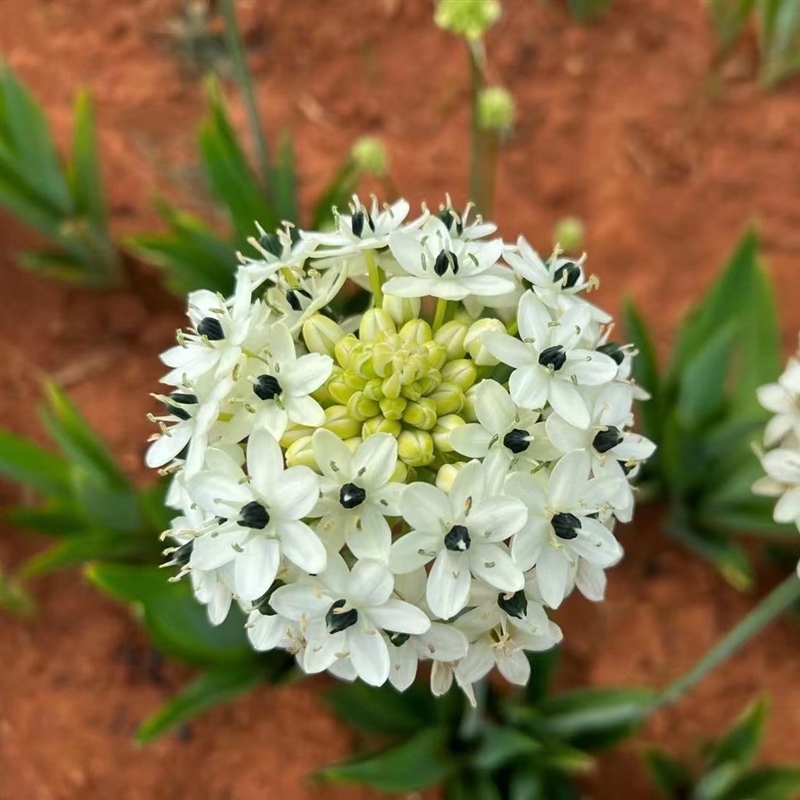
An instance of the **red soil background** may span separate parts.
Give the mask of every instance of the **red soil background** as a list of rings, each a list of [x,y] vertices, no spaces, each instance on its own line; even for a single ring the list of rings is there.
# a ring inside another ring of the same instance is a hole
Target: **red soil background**
[[[749,220],[757,219],[780,307],[786,353],[793,349],[800,320],[800,101],[797,79],[768,95],[755,86],[755,47],[746,41],[719,77],[710,78],[712,34],[700,0],[615,0],[609,14],[590,28],[573,23],[561,3],[505,2],[504,15],[488,39],[493,78],[506,84],[516,97],[520,113],[513,141],[502,156],[496,204],[504,235],[523,233],[546,250],[554,223],[570,213],[586,221],[591,267],[604,279],[599,302],[616,314],[625,293],[639,301],[653,327],[661,352],[667,351],[681,313],[712,279]],[[125,609],[91,591],[79,574],[72,572],[41,579],[32,586],[39,613],[29,622],[1,615],[0,796],[3,800],[119,799],[184,797],[220,800],[373,796],[365,790],[318,788],[307,781],[310,770],[346,755],[354,741],[318,698],[324,679],[258,693],[207,714],[182,733],[140,750],[130,742],[133,729],[190,676],[175,664],[160,664]],[[468,70],[460,43],[431,24],[431,4],[421,1],[241,0],[238,8],[264,119],[270,132],[289,127],[295,135],[306,206],[320,192],[355,136],[375,132],[386,140],[399,193],[435,205],[448,190],[462,203],[467,162]],[[79,86],[88,86],[96,103],[106,180],[117,233],[153,229],[151,198],[161,191],[208,215],[196,163],[196,129],[203,111],[202,81],[183,70],[166,30],[179,5],[168,0],[1,0],[3,55],[43,103],[60,143],[68,142],[72,99]],[[14,251],[34,243],[33,236],[3,215],[1,262],[2,426],[43,440],[34,412],[45,374],[59,379],[133,475],[148,480],[141,465],[160,353],[182,321],[180,302],[160,291],[155,277],[145,272],[128,291],[91,292],[41,280],[14,267]],[[576,596],[557,617],[567,633],[561,685],[663,685],[687,668],[756,602],[726,586],[709,568],[661,538],[659,509],[644,509],[621,534],[628,556],[610,575],[608,600],[595,606]],[[764,691],[773,697],[763,756],[770,762],[796,758],[800,719],[797,623],[783,620],[745,648],[681,703],[656,715],[639,740],[604,756],[586,786],[587,798],[651,798],[637,754],[650,742],[684,754],[704,736],[720,733],[750,700]],[[25,533],[3,530],[0,557],[11,568],[43,544]],[[759,571],[759,594],[780,577],[764,566]],[[3,486],[4,506],[20,501],[16,488]],[[243,109],[232,97],[232,114],[243,130]]]

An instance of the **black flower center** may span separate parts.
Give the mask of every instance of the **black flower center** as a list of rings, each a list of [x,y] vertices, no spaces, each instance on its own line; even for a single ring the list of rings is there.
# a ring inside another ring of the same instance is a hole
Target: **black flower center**
[[[273,376],[266,374],[258,376],[253,387],[254,394],[262,400],[271,400],[283,393],[283,390],[278,380]]]
[[[558,513],[551,519],[551,524],[556,535],[563,540],[571,540],[577,537],[577,532],[581,527],[580,519],[571,513]]]
[[[564,288],[573,288],[581,277],[581,270],[575,262],[567,261],[561,265],[555,270],[554,275],[555,281],[560,283]]]
[[[460,236],[463,232],[463,224],[458,216],[452,208],[442,208],[438,215],[439,219],[445,224],[449,231],[455,230],[456,234]]]
[[[261,596],[252,602],[252,605],[254,609],[259,611],[259,613],[265,616],[273,616],[277,614],[271,605],[270,601],[272,596],[277,589],[284,585],[284,582],[280,580],[276,580],[268,590]]]
[[[441,277],[447,272],[448,268],[451,268],[454,275],[458,273],[459,269],[459,264],[457,256],[453,253],[442,250],[436,258],[434,265],[434,271],[437,276]]]
[[[346,509],[352,509],[362,504],[366,498],[366,493],[364,489],[352,483],[347,483],[342,486],[340,490],[339,500],[341,505]]]
[[[566,361],[566,353],[564,349],[561,345],[553,345],[542,350],[539,356],[539,364],[545,367],[551,367],[557,371],[563,367]]]
[[[298,295],[302,295],[308,299],[312,299],[310,293],[306,290],[301,288],[296,290],[289,290],[286,294],[286,298],[291,308],[295,311],[302,311],[302,305]]]
[[[461,525],[454,525],[444,538],[444,544],[447,549],[456,552],[464,552],[469,549],[471,542],[467,527]]]
[[[172,558],[170,563],[182,567],[188,565],[193,551],[194,540],[190,540],[179,547],[172,554]]]
[[[266,528],[270,520],[269,514],[265,506],[260,501],[250,501],[242,507],[238,521],[238,525],[242,527],[260,530]]]
[[[518,618],[524,618],[528,607],[528,601],[524,589],[511,594],[499,593],[497,600],[498,606],[511,616]]]
[[[221,323],[216,318],[210,317],[204,317],[197,326],[197,331],[199,335],[203,336],[212,341],[224,340],[225,336]]]
[[[332,634],[342,631],[356,624],[358,620],[358,613],[356,609],[341,610],[346,604],[346,599],[339,599],[332,604],[325,617],[328,632]]]
[[[170,402],[166,403],[167,411],[182,420],[188,420],[191,415],[186,409],[181,406],[186,405],[193,405],[198,403],[198,399],[195,395],[191,394],[176,392],[170,393],[170,400],[175,402]]]
[[[595,436],[593,440],[593,447],[599,453],[605,453],[614,448],[623,441],[623,437],[617,427],[613,426],[608,426],[605,430],[599,431]]]
[[[259,244],[262,249],[277,257],[282,256],[282,246],[279,237],[274,233],[264,233],[259,239]]]
[[[368,224],[372,232],[375,232],[375,226],[371,216],[362,209],[358,209],[352,216],[351,221],[351,228],[354,236],[361,238],[364,230],[365,224]]]
[[[617,365],[621,365],[624,359],[624,353],[620,345],[612,342],[601,345],[597,348],[598,352],[602,353],[610,357]]]
[[[404,633],[400,633],[386,630],[385,632],[388,636],[389,640],[394,646],[399,647],[406,643],[410,638],[410,634]]]
[[[503,442],[504,446],[516,454],[526,451],[530,445],[528,438],[529,435],[527,431],[520,429],[514,429],[504,435]]]

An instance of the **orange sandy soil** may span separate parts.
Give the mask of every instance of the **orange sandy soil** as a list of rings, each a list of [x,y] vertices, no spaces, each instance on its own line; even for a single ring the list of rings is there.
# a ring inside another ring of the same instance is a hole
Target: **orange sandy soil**
[[[750,218],[759,219],[766,257],[776,284],[787,354],[800,323],[797,269],[800,252],[800,84],[795,80],[769,96],[754,86],[754,50],[746,43],[719,80],[708,79],[712,37],[699,0],[617,0],[608,16],[589,29],[573,24],[561,5],[505,1],[505,15],[489,38],[493,77],[509,85],[520,105],[517,130],[500,168],[496,213],[507,236],[523,231],[545,250],[555,221],[571,213],[586,220],[592,268],[604,278],[599,301],[615,313],[625,292],[634,296],[652,322],[661,351],[667,350],[682,310],[710,281]],[[310,770],[347,754],[353,740],[317,697],[324,680],[278,690],[267,689],[206,715],[183,732],[142,751],[131,744],[131,731],[189,677],[181,667],[159,663],[125,609],[95,594],[75,572],[44,578],[31,586],[40,610],[32,622],[1,616],[0,797],[4,800],[194,798],[214,800],[372,796],[361,789],[319,789],[306,780]],[[386,138],[399,191],[413,201],[439,202],[446,190],[464,200],[468,87],[464,53],[456,40],[431,26],[429,2],[241,0],[239,8],[263,114],[271,131],[287,126],[295,133],[306,203],[318,194],[354,137],[370,131]],[[3,55],[41,99],[62,143],[68,141],[71,99],[81,84],[94,96],[115,229],[122,234],[152,228],[151,196],[161,190],[204,212],[193,143],[203,107],[202,83],[182,70],[165,28],[178,7],[172,0],[1,0]],[[41,439],[34,412],[44,374],[57,377],[132,473],[147,481],[140,463],[149,426],[145,419],[160,370],[156,358],[181,322],[181,303],[160,292],[151,274],[139,272],[130,292],[93,293],[37,279],[14,268],[13,253],[33,238],[2,217],[2,426]],[[629,556],[612,572],[607,602],[597,607],[576,596],[558,616],[567,636],[562,685],[664,684],[687,668],[756,602],[728,588],[710,569],[660,537],[658,511],[647,509],[621,535]],[[719,733],[755,695],[768,691],[773,701],[764,750],[769,762],[795,758],[800,722],[797,627],[784,620],[745,648],[676,707],[658,713],[639,740],[601,758],[586,797],[611,799],[652,797],[635,754],[650,742],[684,753],[704,735]],[[4,531],[0,546],[3,563],[11,567],[42,545],[24,532]],[[764,567],[758,576],[761,593],[779,578]],[[16,489],[5,486],[4,505],[20,501]],[[233,101],[234,118],[243,124],[243,109]]]

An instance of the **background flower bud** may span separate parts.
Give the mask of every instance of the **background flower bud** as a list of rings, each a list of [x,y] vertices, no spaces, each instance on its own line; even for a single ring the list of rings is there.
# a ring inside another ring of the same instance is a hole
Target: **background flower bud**
[[[297,440],[287,448],[285,453],[286,463],[288,467],[299,466],[305,466],[313,468],[317,468],[312,446],[312,437],[308,435]]]
[[[382,307],[391,317],[397,326],[401,326],[413,319],[418,318],[421,310],[421,298],[403,298],[391,295],[384,295]]]
[[[365,439],[377,433],[388,433],[396,438],[399,436],[402,430],[402,423],[398,420],[390,420],[381,415],[378,415],[364,422],[361,431],[362,438]]]
[[[453,482],[461,469],[466,462],[460,462],[455,464],[445,464],[438,471],[436,479],[436,486],[443,492],[449,493],[452,487]]]
[[[442,382],[455,384],[465,391],[473,385],[477,377],[477,368],[471,361],[464,359],[457,360],[448,362],[441,370],[442,378]]]
[[[498,0],[438,0],[435,13],[435,22],[439,27],[471,40],[480,39],[500,16],[501,10]]]
[[[450,414],[439,418],[437,423],[432,432],[434,443],[437,448],[440,452],[453,452],[453,448],[450,442],[450,435],[453,430],[466,424],[462,418],[454,414]]]
[[[431,463],[434,453],[434,445],[432,436],[428,432],[419,430],[412,431],[404,430],[398,438],[398,449],[399,457],[409,466],[425,466]]]
[[[397,332],[394,322],[391,317],[385,310],[377,308],[368,309],[363,315],[359,327],[359,335],[362,342],[372,342],[377,338],[379,333],[392,334]]]
[[[505,333],[507,329],[499,319],[491,318],[479,319],[470,326],[464,341],[466,349],[476,365],[481,366],[495,366],[500,362],[484,347],[483,338],[486,333],[497,331]]]
[[[332,376],[325,385],[329,395],[338,403],[346,404],[356,389],[349,384],[345,379],[344,372],[339,369],[340,374]]]
[[[404,341],[410,341],[419,344],[424,344],[432,339],[432,332],[429,324],[425,321],[421,319],[413,319],[404,324],[399,333],[401,337]]]
[[[478,123],[482,130],[495,131],[501,134],[506,134],[510,132],[513,126],[516,111],[513,97],[507,89],[499,86],[492,86],[480,90],[478,97],[478,105],[477,109]]]
[[[347,404],[347,411],[350,416],[362,422],[380,413],[380,407],[377,401],[369,399],[362,391],[357,391],[351,397]]]
[[[553,233],[554,246],[555,244],[567,252],[573,252],[578,251],[582,248],[585,236],[585,229],[581,220],[576,217],[566,217],[559,221],[556,226]]]
[[[356,140],[352,146],[350,155],[354,164],[360,171],[380,177],[386,174],[388,159],[386,149],[381,138],[374,136],[363,136]]]
[[[452,360],[464,358],[466,351],[464,344],[465,337],[468,330],[468,326],[465,322],[457,320],[453,320],[444,324],[436,333],[434,337],[435,341],[445,346],[448,360]]]
[[[415,402],[409,402],[403,414],[403,420],[409,425],[424,430],[430,430],[436,424],[437,418],[436,406],[433,400],[423,397]]]
[[[322,426],[334,433],[342,439],[346,439],[358,436],[361,432],[361,423],[351,417],[345,405],[336,405],[325,409],[326,422]]]
[[[346,369],[350,366],[350,355],[354,348],[359,347],[360,343],[357,337],[353,334],[347,334],[337,342],[334,349],[335,353],[335,358],[339,365]]]
[[[346,335],[337,323],[321,314],[315,314],[304,323],[302,330],[304,340],[309,351],[328,355],[334,358],[335,352],[335,345]]]
[[[389,398],[385,398],[379,401],[379,406],[384,417],[391,420],[400,420],[405,410],[408,401],[405,397]]]
[[[463,392],[460,387],[455,384],[447,383],[443,383],[432,393],[427,397],[434,402],[437,413],[439,416],[460,412],[464,405],[465,401],[465,397]]]

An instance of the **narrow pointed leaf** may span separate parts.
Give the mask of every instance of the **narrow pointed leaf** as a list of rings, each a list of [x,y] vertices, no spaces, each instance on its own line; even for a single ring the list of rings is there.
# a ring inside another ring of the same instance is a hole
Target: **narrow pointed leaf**
[[[42,497],[63,497],[69,494],[71,490],[69,465],[60,457],[51,453],[28,440],[6,431],[0,431],[0,472],[5,478],[25,485],[33,489]]]

